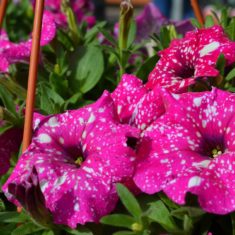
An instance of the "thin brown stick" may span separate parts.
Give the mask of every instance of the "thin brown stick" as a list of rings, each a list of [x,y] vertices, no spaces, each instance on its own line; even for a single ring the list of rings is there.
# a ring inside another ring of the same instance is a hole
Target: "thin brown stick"
[[[27,149],[31,142],[32,136],[33,114],[34,110],[34,106],[36,87],[37,76],[39,59],[40,46],[40,42],[42,23],[43,14],[44,6],[44,0],[36,0],[35,15],[34,20],[33,33],[30,62],[29,72],[28,83],[27,95],[26,104],[25,119],[24,126],[23,143],[22,150],[23,152]]]
[[[7,6],[8,0],[1,0],[0,7],[0,28],[1,30],[2,26],[6,10]]]
[[[203,25],[204,27],[204,19],[200,6],[198,2],[198,0],[191,0],[191,5],[194,12],[195,16],[202,27]]]

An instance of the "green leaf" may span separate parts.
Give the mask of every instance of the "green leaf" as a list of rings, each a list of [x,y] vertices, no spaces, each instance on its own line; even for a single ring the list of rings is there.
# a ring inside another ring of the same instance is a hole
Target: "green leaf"
[[[142,212],[138,202],[134,196],[125,186],[121,184],[117,184],[117,192],[120,198],[120,199],[126,208],[134,217],[139,218],[141,216]]]
[[[55,233],[51,230],[47,230],[43,231],[42,235],[55,235]]]
[[[186,215],[184,215],[183,225],[184,231],[188,232],[188,233],[192,231],[193,227],[192,219],[188,216]]]
[[[133,217],[123,214],[114,214],[106,216],[101,219],[101,222],[104,224],[110,225],[118,227],[123,227],[131,229],[131,227],[133,223],[136,223],[136,221]]]
[[[107,24],[104,20],[103,22],[100,22],[95,25],[95,26],[88,30],[85,36],[85,43],[88,44],[92,41],[97,38],[97,34],[100,33],[101,29],[104,30],[104,26]],[[111,36],[110,34],[109,36]]]
[[[110,42],[113,46],[117,46],[117,42],[115,38],[111,35],[109,31],[106,30],[101,27],[98,27],[98,28],[103,35],[108,42],[109,40],[109,44]]]
[[[8,93],[8,90],[1,85],[0,86],[0,97],[6,109],[12,113],[12,114],[16,115],[16,109],[15,105],[13,101],[13,97],[9,91]]]
[[[224,75],[224,71],[226,63],[226,60],[224,54],[221,53],[218,58],[216,63],[216,67],[220,72],[221,75]]]
[[[79,102],[77,101],[80,100],[82,98],[82,94],[80,93],[75,93],[75,94],[65,101],[64,106],[64,110],[65,110],[69,109],[69,105],[72,105],[70,104],[74,105]]]
[[[135,232],[127,231],[119,231],[112,234],[113,235],[135,235],[136,233]]]
[[[234,77],[235,79],[235,68],[234,68],[227,74],[226,78],[225,76],[226,81],[229,81],[233,79]]]
[[[149,74],[153,69],[157,62],[159,57],[156,55],[155,55],[151,57],[144,61],[144,62],[138,69],[136,75],[138,77],[145,81],[147,80]]]
[[[48,86],[48,84],[44,83],[40,83],[39,86],[38,90],[39,90],[38,98],[40,99],[40,106],[41,110],[45,112],[47,114],[52,114],[60,112],[60,110],[64,103],[64,99],[57,93]]]
[[[228,24],[228,10],[225,8],[224,7],[221,11],[221,17],[220,24],[221,24],[223,28],[227,28],[226,27]]]
[[[5,205],[2,199],[0,197],[0,212],[2,212],[6,210]]]
[[[67,33],[64,32],[60,30],[57,30],[57,37],[59,42],[60,42],[65,46],[67,50],[72,51],[74,48],[72,40]]]
[[[3,224],[5,225],[1,225],[0,228],[0,234],[3,235],[11,235],[12,234],[12,230],[14,230],[16,226],[15,224]]]
[[[136,24],[134,20],[132,20],[130,26],[129,32],[128,35],[127,44],[127,48],[129,48],[134,41],[136,37],[136,32],[137,28]]]
[[[226,90],[233,92],[235,92],[235,87],[230,87]]]
[[[34,223],[30,222],[28,223],[26,223],[19,226],[10,234],[13,235],[23,235],[32,234],[34,232],[42,230],[44,228],[36,226]]]
[[[102,52],[101,48],[94,46],[84,47],[80,46],[76,51],[76,52],[71,55],[70,60],[70,64],[72,71],[71,77],[70,77],[69,81],[72,88],[75,92],[81,91],[79,92],[85,93],[92,89],[98,82],[100,79],[103,73],[104,69],[104,61]]]
[[[147,216],[154,221],[158,223],[165,229],[169,232],[175,232],[178,230],[179,230],[172,217],[171,216],[169,211],[162,201],[158,200],[160,201],[158,201],[151,203],[150,202],[150,207],[148,211],[147,212]]]
[[[185,214],[192,218],[199,217],[200,217],[206,213],[201,209],[196,207],[181,207],[175,210],[171,211],[171,215],[179,219],[184,219],[184,216]]]
[[[208,28],[214,25],[214,20],[212,15],[207,15],[205,21],[205,27]]]
[[[83,227],[75,229],[71,229],[66,227],[63,229],[70,234],[77,235],[93,235],[93,233],[88,229]]]
[[[163,26],[160,30],[160,41],[164,49],[169,47],[171,40],[170,35],[170,31],[166,28],[168,27]]]
[[[190,19],[193,26],[199,29],[200,27],[201,29],[201,26],[197,19],[193,18]]]
[[[167,207],[171,209],[175,209],[180,208],[180,206],[176,204],[165,195],[165,194],[161,192],[159,193],[158,194],[158,195],[161,200],[161,202],[162,200],[164,204],[168,206]]]
[[[4,124],[6,125],[0,127],[0,136],[2,134],[13,127],[13,125],[9,123]]]
[[[229,24],[225,29],[225,30],[228,35],[230,39],[234,41],[235,39],[235,17],[233,18],[232,19]]]
[[[28,215],[26,215],[26,214],[22,212],[23,213],[13,212],[0,212],[0,222],[7,223],[20,223],[24,222],[29,219]]]

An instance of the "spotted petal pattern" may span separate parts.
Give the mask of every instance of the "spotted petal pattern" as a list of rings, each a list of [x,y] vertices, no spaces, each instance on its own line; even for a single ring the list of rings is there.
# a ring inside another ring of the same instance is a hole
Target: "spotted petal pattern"
[[[200,204],[203,209],[209,212],[220,214],[225,214],[235,210],[235,189],[234,185],[235,181],[235,167],[234,163],[235,151],[235,143],[234,139],[235,133],[235,95],[231,93],[223,91],[214,88],[211,92],[193,93],[187,93],[180,95],[172,95],[165,91],[161,91],[166,109],[166,113],[159,118],[143,132],[137,155],[139,160],[134,180],[138,187],[143,191],[150,194],[163,190],[174,202],[184,205],[186,193],[190,192],[197,195]]]
[[[119,124],[114,107],[114,105],[109,93],[105,92],[101,98],[95,103],[84,108],[44,118],[39,117],[39,122],[32,143],[26,152],[22,156],[12,174],[2,189],[10,200],[17,204],[20,202],[15,194],[10,191],[8,186],[13,184],[18,187],[22,185],[30,185],[29,179],[32,174],[33,167],[36,170],[41,190],[45,200],[45,204],[51,213],[56,224],[65,224],[74,229],[78,223],[82,224],[93,221],[98,222],[100,218],[113,210],[118,199],[115,188],[115,182],[129,182],[133,174],[135,158],[135,153],[133,149],[128,146],[128,138],[138,138],[140,132],[135,128]]]
[[[161,115],[165,111],[163,103],[161,97],[159,93],[159,89],[153,89],[152,91],[148,91],[142,83],[142,81],[133,75],[124,74],[121,81],[118,86],[112,94],[112,95],[120,122],[129,124],[137,127],[141,130],[143,130]]]
[[[147,87],[152,88],[156,86],[161,86],[166,88],[175,93],[181,93],[187,91],[189,86],[195,83],[197,78],[210,77],[216,77],[220,72],[215,68],[217,59],[221,53],[225,55],[227,66],[235,62],[235,42],[230,41],[224,32],[222,26],[212,26],[214,27],[203,29],[199,29],[187,33],[183,39],[176,39],[171,42],[170,47],[160,52],[160,59],[153,70],[150,74],[148,80]]]

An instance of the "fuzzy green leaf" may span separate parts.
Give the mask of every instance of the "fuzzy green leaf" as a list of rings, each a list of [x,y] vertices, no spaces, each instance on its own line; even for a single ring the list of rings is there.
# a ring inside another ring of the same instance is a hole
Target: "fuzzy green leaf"
[[[117,191],[120,198],[120,199],[126,208],[134,217],[139,218],[141,216],[142,212],[140,206],[138,202],[134,196],[125,186],[121,184],[117,184]]]
[[[21,223],[26,221],[29,217],[24,213],[23,212],[19,214],[18,212],[0,212],[0,222],[7,223]]]
[[[28,223],[26,223],[19,226],[10,234],[13,235],[23,235],[32,234],[34,232],[42,230],[42,227],[39,227],[34,224],[35,223],[30,222]]]
[[[181,207],[175,210],[171,211],[171,215],[179,219],[184,219],[184,216],[185,214],[192,218],[199,217],[205,214],[205,213],[202,209],[195,207]]]
[[[213,26],[214,24],[214,20],[212,15],[208,15],[207,17],[206,15],[205,23],[205,27],[208,28]]]
[[[233,80],[231,79],[235,78],[235,68],[233,68],[227,75],[225,79],[228,81]]]
[[[136,75],[138,77],[145,81],[147,81],[147,79],[149,74],[153,69],[156,64],[159,57],[156,55],[153,56],[149,58],[139,67],[137,72]]]
[[[103,224],[112,225],[112,226],[128,228],[131,229],[131,225],[134,223],[136,223],[136,221],[133,217],[123,214],[111,214],[113,215],[109,215],[102,218],[101,221]]]
[[[161,202],[160,200],[153,203],[150,203],[150,207],[147,213],[147,216],[154,221],[158,223],[165,229],[170,232],[175,232],[179,230],[176,224],[171,216],[169,211],[162,201]]]
[[[93,235],[93,234],[89,229],[82,227],[80,227],[75,230],[76,229],[71,229],[66,227],[66,228],[63,229],[70,234],[75,235]]]
[[[70,58],[70,64],[72,72],[70,79],[69,77],[69,82],[71,87],[74,91],[75,92],[80,92],[85,93],[92,89],[98,82],[100,79],[103,73],[104,69],[104,61],[102,51],[102,49],[97,46],[91,46],[91,45],[88,47],[78,47],[75,53],[72,54]]]

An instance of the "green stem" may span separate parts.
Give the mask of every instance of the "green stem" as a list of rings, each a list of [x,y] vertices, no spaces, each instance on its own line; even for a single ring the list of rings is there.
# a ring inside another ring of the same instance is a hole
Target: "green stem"
[[[27,95],[26,89],[21,86],[17,83],[10,79],[6,79],[2,78],[1,80],[0,78],[0,84],[2,85],[15,95],[20,98],[24,100],[26,99],[26,93]]]

